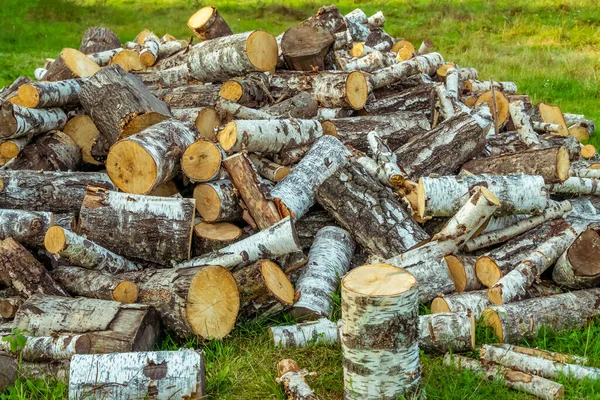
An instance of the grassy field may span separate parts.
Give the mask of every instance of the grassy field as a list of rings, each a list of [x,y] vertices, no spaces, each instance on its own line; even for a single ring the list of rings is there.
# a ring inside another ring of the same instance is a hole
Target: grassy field
[[[334,2],[345,13],[358,6],[370,14],[382,8],[388,20],[386,27],[389,33],[419,43],[424,39],[432,39],[445,59],[479,69],[481,77],[515,81],[521,92],[528,93],[536,102],[541,100],[560,105],[565,112],[581,113],[600,122],[600,10],[595,0],[447,1],[351,1]],[[55,57],[63,47],[78,47],[83,31],[89,26],[102,25],[112,28],[123,41],[131,40],[142,28],[149,28],[161,35],[167,32],[181,38],[189,37],[190,33],[185,23],[190,14],[207,3],[195,0],[3,0],[0,4],[0,87],[20,75],[31,75],[46,57]],[[298,350],[272,350],[266,327],[290,322],[283,316],[275,321],[261,321],[240,326],[225,341],[176,343],[166,337],[160,344],[160,349],[174,349],[183,345],[201,348],[206,352],[210,399],[283,399],[283,393],[274,380],[276,362],[285,357],[295,358],[304,368],[320,373],[310,384],[324,399],[341,399],[342,388],[341,355],[338,346],[314,346]],[[283,2],[239,0],[241,1],[213,1],[235,32],[258,28],[277,34],[315,12],[321,3],[295,0]],[[442,367],[440,358],[423,355],[422,362],[427,394],[429,399],[525,399],[529,397],[476,377],[469,373],[461,373]],[[590,357],[594,365],[600,367],[600,323],[594,321],[588,328],[559,334],[545,332],[527,345]],[[0,399],[63,399],[67,393],[65,385],[27,380],[0,395]],[[600,382],[575,382],[564,379],[567,399],[600,399]],[[478,329],[478,343],[494,341],[484,329]],[[597,136],[591,142],[600,145]],[[332,318],[340,317],[337,309]]]

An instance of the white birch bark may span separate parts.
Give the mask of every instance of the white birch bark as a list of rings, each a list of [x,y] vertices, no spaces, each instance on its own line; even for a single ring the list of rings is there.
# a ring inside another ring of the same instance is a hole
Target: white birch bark
[[[288,400],[319,400],[318,396],[313,391],[305,380],[305,376],[315,375],[304,369],[301,370],[296,362],[290,359],[283,359],[278,364],[278,376],[276,380],[277,382],[282,384]]]
[[[539,133],[559,134],[562,136],[566,136],[568,133],[568,131],[565,131],[562,125],[537,121],[533,121],[532,126],[535,131]]]
[[[486,290],[476,290],[478,291],[465,292],[457,294],[451,294],[435,298],[432,303],[431,307],[432,313],[439,313],[450,312],[454,313],[461,312],[470,312],[476,320],[478,320],[486,308],[492,305]]]
[[[351,235],[343,229],[331,225],[318,230],[308,256],[308,261],[299,280],[296,284],[296,301],[291,311],[294,316],[312,319],[328,316],[333,305],[333,296],[339,284],[341,278],[348,272],[355,245]]]
[[[434,52],[422,56],[418,56],[413,59],[394,64],[375,72],[369,79],[370,85],[372,86],[373,90],[382,88],[390,85],[410,76],[421,73],[429,75],[435,72],[438,68],[444,64],[443,57],[438,53]]]
[[[478,77],[478,71],[474,68],[468,67],[464,67],[462,68],[458,68],[459,79],[460,81],[461,87],[463,82],[464,81],[472,79],[477,79]]]
[[[540,141],[532,125],[531,118],[526,112],[522,101],[519,100],[509,103],[509,112],[513,123],[521,140],[529,146],[540,145]]]
[[[473,359],[458,355],[448,353],[444,357],[444,365],[454,367],[460,370],[468,370],[479,376],[483,376],[488,380],[501,380],[507,387],[530,394],[538,398],[545,400],[552,400],[563,397],[564,391],[563,385],[536,375],[522,372],[499,366],[495,364],[483,364],[478,360]]]
[[[341,338],[344,372],[344,399],[395,399],[399,396],[404,396],[420,398],[421,375],[419,361],[418,332],[418,292],[416,280],[407,271],[386,264],[362,266],[351,271],[342,281],[342,333]],[[390,370],[398,372],[390,374]]]
[[[544,179],[540,176],[517,175],[501,176],[486,175],[474,176],[460,176],[422,177],[419,181],[418,193],[421,198],[419,206],[420,217],[431,216],[453,216],[467,200],[469,189],[477,185],[484,185],[495,194],[499,200],[501,205],[497,212],[498,215],[513,214],[539,214],[546,208],[548,197],[544,185]]]
[[[490,81],[480,81],[472,79],[466,82],[466,87],[470,92],[479,93],[491,90],[491,85]],[[498,82],[494,81],[494,89],[500,91],[507,95],[517,93],[517,85],[513,82]]]
[[[338,118],[344,118],[352,116],[354,110],[345,108],[331,108],[321,107],[317,110],[317,114],[314,118],[321,121],[333,119]]]
[[[315,202],[314,189],[335,173],[340,168],[346,165],[351,154],[337,138],[327,135],[318,139],[302,159],[289,174],[274,187],[270,193],[282,215],[290,215],[295,219],[301,218]]]
[[[424,40],[421,44],[417,52],[418,55],[422,55],[430,53],[433,49],[434,47],[434,43],[430,40]]]
[[[28,135],[34,135],[54,130],[58,130],[62,129],[67,121],[67,117],[63,110],[59,108],[39,109],[28,108],[14,105],[6,101],[0,108],[0,136],[4,139],[17,138]]]
[[[475,320],[471,312],[442,313],[423,315],[419,316],[419,348],[427,353],[445,353],[449,351],[456,352],[465,352],[473,350],[475,346]]]
[[[279,222],[266,229],[260,231],[255,234],[221,249],[189,260],[179,264],[175,265],[175,268],[186,268],[203,266],[208,265],[218,265],[228,269],[232,269],[239,265],[246,265],[263,258],[267,259],[302,250],[298,242],[293,224],[290,218],[284,218]]]
[[[108,398],[117,400],[149,397],[164,400],[176,398],[202,398],[206,393],[205,365],[202,353],[189,349],[185,350],[83,355],[74,355],[71,361],[69,383],[69,399],[74,400]]]
[[[253,165],[256,170],[261,177],[274,183],[278,182],[290,173],[290,167],[282,166],[273,162],[266,158],[259,156],[255,154],[250,154],[249,158]]]
[[[464,245],[480,228],[492,215],[500,206],[498,198],[489,190],[482,186],[477,186],[471,190],[472,194],[469,199],[446,224],[440,231],[430,239],[437,242],[439,248],[443,255],[448,255],[453,253]]]
[[[48,72],[46,68],[36,68],[34,71],[34,76],[36,80],[41,81],[44,77],[46,74]]]
[[[335,344],[339,343],[339,335],[340,323],[333,322],[326,318],[317,319],[319,320],[295,324],[296,325],[270,327],[269,332],[275,347],[279,347],[283,348],[290,347],[304,347],[313,344]]]
[[[465,243],[464,248],[467,252],[472,252],[479,249],[495,245],[506,241],[524,233],[540,225],[549,220],[558,218],[562,216],[566,213],[572,210],[572,204],[568,201],[559,202],[549,201],[548,207],[539,215],[524,219],[504,228],[493,230],[489,232],[485,232],[476,237],[469,240]]]
[[[371,30],[372,29],[379,28],[384,26],[386,21],[386,19],[382,11],[379,11],[367,18],[367,24]]]
[[[352,151],[355,161],[363,167],[371,177],[377,180],[386,186],[391,187],[390,181],[387,175],[382,166],[378,164],[375,160],[367,156],[363,153],[355,149]]]
[[[11,159],[19,155],[24,148],[33,140],[33,135],[29,134],[28,135],[13,139],[9,139],[1,143],[0,144],[0,157],[4,157],[8,159]]]
[[[187,47],[188,47],[189,43],[184,40],[172,40],[164,42],[159,43],[158,55],[158,59],[163,59],[168,57],[182,50]]]
[[[367,136],[368,143],[375,160],[387,178],[385,183],[387,186],[396,187],[400,186],[404,182],[404,177],[399,167],[398,166],[396,156],[384,142],[377,132],[373,131],[370,131]]]
[[[513,215],[494,216],[490,219],[486,225],[485,229],[482,232],[482,234],[510,227],[525,219],[532,217],[530,215],[522,214],[515,214]],[[552,200],[547,200],[551,204]]]
[[[45,232],[54,224],[54,214],[47,212],[34,212],[19,210],[0,209],[0,241],[12,236],[15,241],[25,244],[40,246],[43,244]]]
[[[557,284],[574,289],[579,289],[595,287],[600,283],[600,277],[598,274],[594,275],[579,275],[576,273],[576,269],[572,264],[569,258],[568,249],[557,260],[552,271],[552,278]]]
[[[263,110],[250,108],[230,101],[223,98],[219,98],[215,106],[220,115],[223,120],[262,120],[277,119],[277,117]]]
[[[323,130],[320,123],[314,120],[288,119],[274,120],[241,120],[230,122],[217,136],[224,150],[232,152],[237,152],[243,150],[250,152],[275,153],[309,144],[313,142],[323,135]]]
[[[52,227],[46,235],[46,249],[58,259],[64,259],[70,264],[82,267],[112,274],[140,270],[140,267],[123,257],[75,233],[60,227]],[[58,247],[55,245],[58,238]]]
[[[571,177],[561,183],[551,184],[547,186],[549,192],[553,194],[566,195],[600,195],[600,185],[598,184],[599,180],[595,179],[575,177]]]
[[[107,50],[90,54],[86,54],[90,59],[101,67],[106,66],[109,64],[114,55],[122,51],[124,48],[114,48],[116,49]]]
[[[373,72],[397,63],[396,59],[392,53],[383,53],[380,51],[375,50],[364,56],[359,58],[354,58],[342,63],[342,69],[345,71],[354,71]]]
[[[546,350],[542,350],[537,348],[524,347],[504,343],[506,344],[498,344],[494,347],[505,349],[516,352],[553,361],[568,363],[574,364],[585,365],[589,363],[588,357],[568,354],[558,353]]]
[[[458,70],[455,68],[449,68],[446,72],[446,78],[445,83],[446,87],[446,91],[452,99],[458,100],[459,80]]]
[[[207,222],[216,222],[240,220],[242,217],[242,209],[239,203],[239,197],[232,184],[228,179],[222,179],[217,181],[204,183],[197,185],[194,191],[194,197],[196,200],[196,207],[202,218]],[[206,199],[205,193],[210,193],[211,199]]]
[[[600,165],[597,161],[581,160],[579,161],[571,162],[569,174],[571,177],[575,177],[595,179],[600,179]]]
[[[480,353],[481,361],[496,363],[511,369],[542,376],[546,378],[557,379],[564,375],[573,379],[582,380],[585,378],[596,379],[600,379],[600,369],[596,368],[572,364],[567,364],[527,355],[509,350],[510,349],[500,348],[484,344]]]
[[[444,85],[440,83],[435,84],[435,89],[439,103],[439,111],[444,121],[453,118],[459,111],[458,101],[451,95],[449,91],[445,89]]]
[[[140,60],[144,66],[148,67],[154,65],[158,57],[159,49],[159,45],[160,41],[154,34],[150,34],[145,37],[143,42],[141,50],[139,52]]]
[[[349,31],[354,41],[365,41],[370,33],[370,29],[368,26],[368,19],[365,13],[361,9],[357,8],[344,16]]]
[[[18,352],[24,361],[39,362],[57,360],[69,360],[74,354],[88,354],[91,349],[91,341],[89,335],[70,335],[40,336],[36,337],[30,336],[26,336],[26,343]],[[4,337],[11,337],[0,335],[0,351],[11,352],[9,341],[2,341]]]
[[[44,108],[59,107],[73,107],[79,105],[79,93],[81,86],[88,78],[70,79],[53,82],[35,82],[19,87],[19,96],[26,107]]]

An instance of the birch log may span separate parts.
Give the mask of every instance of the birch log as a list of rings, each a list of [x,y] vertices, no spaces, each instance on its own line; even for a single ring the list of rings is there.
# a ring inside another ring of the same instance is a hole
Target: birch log
[[[263,30],[256,30],[248,32],[230,35],[204,41],[192,47],[188,56],[188,67],[192,76],[199,81],[206,82],[224,81],[237,76],[242,76],[254,71],[270,71],[276,67],[278,50],[275,38]]]
[[[242,220],[242,209],[239,204],[240,204],[239,196],[231,181],[224,179],[200,184],[194,189],[193,196],[196,201],[196,208],[201,217],[207,222],[216,222]]]
[[[148,351],[153,349],[159,334],[159,322],[157,313],[148,306],[136,304],[123,304],[118,302],[84,298],[73,298],[33,294],[19,309],[13,323],[14,328],[28,330],[32,336],[52,336],[56,334],[87,334],[91,340],[91,354],[133,351]]]
[[[256,170],[260,176],[274,183],[276,183],[280,181],[292,171],[289,167],[277,164],[266,158],[258,156],[255,154],[250,154],[249,158],[253,166]]]
[[[196,133],[190,126],[175,119],[168,119],[146,128],[137,134],[131,135],[115,144],[111,147],[106,160],[106,167],[108,175],[118,188],[124,192],[138,194],[147,194],[160,185],[173,179],[181,170],[181,157],[183,153],[196,139]]]
[[[230,152],[237,152],[241,150],[246,150],[249,152],[272,153],[278,153],[282,151],[312,143],[324,134],[320,122],[313,120],[305,120],[293,119],[285,120],[239,120],[230,122],[218,133],[217,137],[223,149]]]
[[[401,171],[398,166],[396,156],[384,142],[377,132],[372,131],[368,133],[367,138],[371,152],[374,157],[374,159],[381,168],[386,178],[386,184],[392,187],[397,187],[402,185],[404,178]]]
[[[188,107],[214,107],[219,99],[218,92],[219,94],[220,84],[200,84],[170,88],[166,88],[154,90],[152,92],[156,97],[173,107],[179,108]]]
[[[600,379],[600,369],[573,364],[566,364],[520,353],[504,348],[499,348],[484,344],[480,353],[482,361],[490,363],[497,363],[510,369],[514,369],[528,373],[540,375],[546,378],[558,379],[564,376],[580,380],[585,378],[596,379]]]
[[[358,8],[345,15],[344,19],[345,19],[348,30],[352,36],[354,41],[364,41],[368,37],[370,30],[368,26],[368,19],[365,13],[359,8]]]
[[[539,144],[541,143],[533,128],[531,120],[529,116],[526,112],[522,101],[518,100],[513,102],[509,103],[509,110],[513,125],[514,125],[521,140],[529,146]]]
[[[418,299],[417,280],[405,270],[386,264],[375,264],[360,267],[351,271],[342,281],[342,333],[341,337],[344,372],[344,399],[395,399],[399,396],[422,396],[420,388],[421,374],[419,362],[418,329]],[[390,375],[390,371],[397,372]]]
[[[77,50],[69,48],[64,48],[57,58],[47,67],[47,71],[43,78],[46,81],[59,81],[68,79],[89,77],[95,74],[100,68],[100,67],[84,54]]]
[[[447,366],[452,366],[460,370],[468,370],[477,375],[485,377],[488,380],[502,380],[504,385],[513,389],[527,393],[544,400],[552,400],[563,397],[564,391],[563,385],[533,374],[528,373],[499,366],[495,364],[482,364],[480,361],[458,355],[447,353],[444,358],[444,364]]]
[[[189,259],[195,209],[195,203],[193,199],[136,195],[110,191],[95,187],[88,187],[80,212],[79,234],[105,248],[125,257],[132,257],[164,265]]]
[[[43,244],[45,232],[54,224],[54,214],[47,212],[33,212],[18,210],[0,209],[0,241],[11,237],[16,241],[25,244],[39,246]]]
[[[176,265],[175,268],[186,268],[203,266],[208,265],[219,265],[228,269],[232,269],[237,266],[247,265],[260,259],[271,259],[275,257],[295,252],[301,251],[293,223],[290,218],[285,218],[270,227],[246,238],[217,251],[204,255]]]
[[[26,341],[23,347],[17,351],[22,360],[32,362],[40,362],[58,360],[68,360],[73,356],[77,354],[89,354],[92,348],[90,336],[85,334],[81,335],[66,335],[44,336],[39,337],[25,336]],[[11,352],[10,346],[8,341],[1,341],[4,337],[8,338],[11,336],[0,336],[0,350]]]
[[[564,129],[562,125],[544,122],[539,122],[537,121],[532,123],[533,129],[537,132],[543,134],[545,133],[558,135],[563,136],[567,136],[569,133],[569,131]]]
[[[33,142],[26,146],[12,162],[5,168],[16,170],[29,170],[62,171],[77,170],[81,162],[82,157],[81,150],[77,144],[67,135],[59,131],[55,131],[35,138]]]
[[[581,289],[597,287],[600,282],[600,267],[598,254],[599,252],[600,238],[596,230],[588,227],[584,232],[580,234],[571,246],[558,259],[552,273],[552,279],[557,283],[572,289]]]
[[[481,289],[482,287],[481,283],[477,277],[475,268],[476,256],[461,254],[454,254],[452,255],[448,255],[444,257],[449,269],[457,293],[469,292]]]
[[[205,396],[206,390],[205,364],[202,353],[191,349],[176,351],[153,351],[129,353],[82,355],[75,355],[71,361],[69,381],[69,400],[108,398],[122,400],[126,399],[151,397],[163,400],[177,398],[201,398]]]
[[[79,97],[79,93],[84,80],[78,79],[73,79],[54,82],[35,82],[19,87],[18,94],[19,98],[25,107],[34,108],[68,107],[74,107],[80,105]]]
[[[551,184],[547,186],[548,190],[551,194],[564,195],[600,195],[600,185],[598,184],[599,180],[595,179],[575,177],[570,177],[561,183]]]
[[[62,266],[54,269],[50,275],[68,292],[73,295],[104,300],[109,300],[124,303],[135,303],[138,297],[138,288],[136,284],[118,277],[95,270],[88,270],[72,266]]]
[[[31,136],[49,131],[62,129],[67,121],[67,117],[64,111],[59,108],[39,109],[35,109],[18,106],[8,102],[4,102],[0,107],[0,138],[4,139],[17,138],[29,135]]]
[[[292,97],[274,104],[266,108],[263,108],[266,112],[279,118],[293,118],[308,119],[310,118],[323,119],[318,116],[327,109],[318,108],[318,101],[309,93],[305,92],[301,92]],[[353,110],[344,109],[348,112],[352,112]]]
[[[415,57],[410,60],[401,62],[387,67],[375,72],[369,79],[373,89],[379,89],[390,85],[410,76],[420,73],[431,75],[444,63],[443,57],[438,53],[435,52]]]
[[[282,219],[274,202],[268,198],[268,189],[259,180],[252,166],[245,153],[237,153],[223,161],[223,165],[227,171],[236,190],[242,200],[247,211],[258,228],[262,230],[269,228]]]
[[[157,36],[150,32],[143,40],[141,51],[140,49],[139,54],[140,61],[144,66],[149,67],[154,65],[158,58],[159,53],[160,41]]]
[[[218,112],[220,117],[225,121],[238,120],[263,120],[276,119],[277,117],[266,111],[261,109],[255,109],[238,104],[222,98],[219,98],[215,104],[215,108]]]
[[[191,85],[197,85],[201,83],[191,77],[186,64],[180,66],[162,70],[142,72],[136,73],[136,77],[140,79],[148,89],[162,93],[164,93],[158,89],[164,89],[184,87]],[[173,44],[178,42],[169,42]]]
[[[336,220],[343,228],[351,232],[356,241],[374,254],[386,258],[392,257],[407,250],[420,242],[429,238],[386,187],[376,181],[358,164],[352,163],[342,168],[316,188],[316,196],[318,201]]]
[[[293,359],[283,359],[278,364],[278,376],[276,381],[282,384],[288,400],[318,400],[319,398],[311,389],[305,379],[305,376],[312,375],[307,371],[299,368],[298,364]]]
[[[370,99],[365,106],[365,110],[371,115],[378,115],[402,111],[414,111],[422,114],[427,118],[430,123],[433,119],[434,107],[437,98],[434,89],[434,85],[430,84],[422,84],[402,91],[377,98],[373,100]]]
[[[450,119],[439,124],[436,128],[399,148],[395,151],[399,166],[406,178],[416,181],[422,176],[433,174],[445,175],[455,173],[464,162],[474,157],[482,151],[485,143],[485,137],[490,126],[488,122],[486,126],[481,126],[477,119],[466,113],[461,113]]]
[[[548,207],[539,215],[528,218],[522,219],[508,226],[487,232],[485,231],[476,237],[471,239],[465,243],[464,249],[469,252],[492,246],[507,241],[528,231],[550,220],[558,218],[562,216],[566,213],[572,210],[572,206],[570,202],[566,201],[558,202],[549,201]]]
[[[119,276],[138,285],[139,291],[138,302],[148,305],[157,310],[166,329],[173,333],[180,338],[198,336],[204,339],[223,338],[233,329],[240,306],[240,296],[233,275],[225,269],[216,264],[200,268],[172,269],[146,269],[142,271],[122,274]]]
[[[296,285],[296,300],[291,312],[293,316],[305,319],[315,319],[328,316],[333,305],[333,296],[339,284],[340,279],[348,272],[355,247],[354,241],[348,232],[338,227],[329,226],[323,228],[318,231],[309,252],[307,265],[303,268],[303,272]]]
[[[482,92],[491,90],[492,86],[492,82],[488,81],[468,80],[464,82],[464,87],[466,91],[473,92]],[[500,82],[494,81],[493,83],[495,90],[508,94],[515,94],[517,91],[517,85],[513,82]]]
[[[500,206],[500,202],[493,192],[482,186],[477,186],[470,192],[472,194],[469,199],[438,233],[431,238],[432,241],[437,241],[439,247],[443,255],[448,255],[453,253],[460,248],[475,234]]]
[[[119,47],[98,52],[87,54],[88,58],[89,58],[95,63],[99,66],[102,67],[109,65],[115,55],[124,50],[119,44]]]
[[[233,33],[231,29],[223,18],[219,14],[216,7],[206,6],[199,10],[189,18],[187,24],[188,26],[200,40],[208,40],[230,35]]]
[[[296,219],[301,218],[315,202],[315,189],[342,167],[348,163],[348,157],[351,153],[344,147],[342,143],[332,136],[327,135],[317,140],[307,153],[291,172],[272,189],[271,195],[281,215],[285,216],[289,215]]]
[[[585,365],[589,363],[589,359],[587,357],[568,354],[558,353],[546,350],[542,350],[537,348],[524,347],[515,345],[507,344],[499,344],[494,346],[496,347],[527,355],[541,358],[552,361],[556,361],[566,363]]]
[[[120,47],[121,43],[117,35],[110,29],[102,27],[89,27],[84,33],[79,50],[85,54],[96,53],[100,51],[108,50]]]
[[[219,178],[221,174],[221,164],[224,157],[224,153],[221,147],[213,141],[202,138],[186,146],[181,154],[181,168],[184,174],[193,182],[202,182],[214,180]]]
[[[339,343],[339,337],[340,325],[325,318],[321,318],[315,321],[311,321],[287,326],[274,326],[269,328],[269,333],[275,347],[304,347],[313,344],[335,344]]]
[[[197,107],[195,108],[174,108],[171,110],[174,117],[183,122],[189,122],[194,125],[202,137],[209,139],[215,139],[215,129],[221,124],[219,115],[214,108],[206,107]]]
[[[80,172],[55,172],[21,171],[0,170],[0,207],[7,209],[19,209],[37,211],[49,211],[57,213],[79,212],[85,193],[87,185],[102,187],[108,189],[116,189],[106,174],[102,173]]]
[[[472,351],[475,347],[475,319],[471,312],[458,312],[454,313],[439,313],[419,316],[419,348],[427,353],[463,352]]]
[[[423,217],[428,216],[453,216],[467,200],[465,194],[469,192],[469,189],[477,185],[486,187],[496,195],[500,202],[500,209],[495,213],[499,215],[514,214],[540,214],[546,208],[548,199],[544,185],[543,178],[538,176],[520,175],[498,176],[491,175],[471,176],[465,175],[461,176],[423,177],[419,180],[417,191],[419,216]]]
[[[242,78],[234,78],[222,84],[219,93],[220,97],[231,101],[235,103],[249,107],[256,108],[261,107],[272,100],[268,87],[268,76],[264,73],[258,72],[248,74]]]

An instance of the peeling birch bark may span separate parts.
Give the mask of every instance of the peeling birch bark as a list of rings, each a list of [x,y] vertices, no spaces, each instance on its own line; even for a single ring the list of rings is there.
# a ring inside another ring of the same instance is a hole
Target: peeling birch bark
[[[19,210],[0,209],[0,240],[11,238],[18,242],[29,245],[41,246],[44,240],[44,236],[47,230],[54,225],[54,215],[49,212],[34,212]]]
[[[157,36],[151,33],[144,38],[141,49],[139,55],[141,63],[147,67],[153,66],[158,58],[160,41]]]
[[[345,71],[359,71],[372,73],[397,63],[395,58],[392,53],[383,53],[380,51],[374,50],[363,57],[357,58],[353,58],[347,61],[341,62],[341,69]]]
[[[404,180],[402,173],[397,164],[396,156],[384,142],[376,131],[372,131],[368,133],[367,138],[371,152],[374,157],[374,159],[381,168],[382,171],[386,178],[386,185],[393,187],[401,186]]]
[[[18,138],[29,135],[34,135],[54,130],[58,130],[62,129],[67,121],[67,117],[63,110],[59,108],[39,109],[28,108],[14,105],[9,102],[4,102],[0,108],[0,136],[4,139]]]
[[[303,369],[301,370],[296,362],[291,359],[283,359],[278,364],[278,376],[276,380],[277,382],[282,384],[288,400],[318,400],[319,398],[311,389],[305,379],[305,376],[314,375]]]

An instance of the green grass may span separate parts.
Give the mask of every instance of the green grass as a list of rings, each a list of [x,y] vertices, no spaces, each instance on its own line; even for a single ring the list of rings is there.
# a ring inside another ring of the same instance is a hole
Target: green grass
[[[412,41],[417,45],[424,39],[432,39],[445,59],[478,69],[481,77],[515,81],[521,92],[529,94],[534,101],[544,101],[560,105],[564,112],[582,113],[600,123],[600,8],[595,0],[488,0],[456,0],[354,1],[335,2],[344,13],[361,6],[368,14],[383,9],[388,21],[386,27],[389,33]],[[148,28],[160,35],[168,32],[183,39],[191,35],[184,22],[197,8],[210,3],[192,0],[3,0],[0,4],[0,86],[9,83],[20,75],[30,75],[48,57],[55,57],[63,47],[78,47],[83,32],[89,26],[102,25],[112,28],[123,41],[131,40],[141,29]],[[175,349],[182,346],[202,348],[206,354],[209,393],[211,399],[284,399],[281,389],[274,381],[276,363],[284,357],[294,358],[304,367],[320,374],[309,383],[325,399],[340,399],[342,391],[341,353],[338,346],[313,346],[302,349],[272,349],[267,330],[267,326],[290,322],[283,316],[275,320],[247,323],[237,327],[226,340],[207,343],[175,343],[169,338],[162,339],[158,349]],[[297,0],[283,2],[239,0],[241,1],[213,1],[235,32],[259,28],[277,34],[313,13],[323,3]],[[422,355],[422,363],[426,390],[430,399],[526,399],[530,397],[504,388],[501,384],[488,382],[467,372],[461,373],[442,366],[440,357]],[[600,367],[600,322],[593,322],[589,327],[559,334],[544,332],[535,340],[525,344],[550,350],[588,356],[594,365]],[[67,389],[63,384],[24,380],[1,395],[0,399],[61,399],[66,397]],[[561,380],[566,386],[566,397],[574,399],[600,398],[600,383]],[[494,341],[481,327],[478,331],[478,344]],[[600,140],[596,137],[591,140],[598,147]]]

